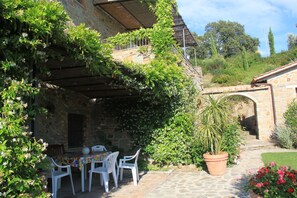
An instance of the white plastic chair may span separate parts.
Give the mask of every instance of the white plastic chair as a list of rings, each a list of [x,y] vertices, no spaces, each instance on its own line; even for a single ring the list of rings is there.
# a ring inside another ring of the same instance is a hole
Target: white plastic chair
[[[108,187],[109,181],[109,174],[112,173],[116,189],[118,187],[117,180],[116,168],[115,168],[117,157],[119,153],[118,151],[110,154],[102,161],[98,161],[92,160],[91,165],[91,169],[89,172],[89,192],[91,192],[92,180],[92,175],[93,173],[97,173],[101,174],[100,181],[102,186],[103,184],[104,181],[105,191],[108,192],[109,192],[109,185]],[[95,167],[96,162],[97,163],[101,163],[104,165],[100,167]]]
[[[108,150],[104,147],[106,146],[100,145],[96,145],[91,147],[92,152],[98,152],[102,151],[106,151]]]
[[[139,154],[141,149],[138,149],[135,155],[131,156],[124,156],[124,158],[122,159],[120,159],[118,167],[117,176],[118,179],[119,175],[119,171],[120,173],[120,180],[122,180],[123,176],[123,169],[131,169],[134,183],[135,187],[136,186],[139,180],[138,166],[137,162]],[[133,161],[134,159],[134,163]],[[130,161],[132,162],[129,162]]]
[[[56,198],[57,196],[57,191],[61,186],[61,178],[66,176],[70,176],[70,178],[72,189],[73,195],[75,195],[75,193],[72,176],[71,169],[70,165],[66,165],[62,166],[63,165],[58,165],[51,157],[47,157],[51,165],[51,172],[52,184],[52,188],[53,198]],[[63,171],[63,169],[66,169],[66,171]]]

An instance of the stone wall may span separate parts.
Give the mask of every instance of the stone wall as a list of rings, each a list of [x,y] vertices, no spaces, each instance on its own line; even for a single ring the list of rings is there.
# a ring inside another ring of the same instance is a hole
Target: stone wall
[[[130,147],[130,140],[128,135],[118,127],[118,124],[113,117],[110,112],[102,107],[102,103],[100,101],[90,100],[86,97],[80,94],[66,90],[60,89],[50,85],[43,85],[41,91],[36,100],[37,104],[49,111],[45,114],[40,114],[36,117],[35,124],[35,135],[38,139],[41,138],[49,144],[63,144],[66,151],[81,151],[81,148],[68,149],[68,114],[71,113],[84,115],[85,119],[83,134],[84,138],[83,145],[90,146],[98,144],[102,144],[111,150],[118,147],[124,150],[128,150]]]
[[[297,69],[296,67],[287,72],[277,76],[270,78],[267,82],[272,85],[273,92],[274,96],[276,115],[276,124],[279,125],[284,123],[284,120],[283,115],[287,109],[289,104],[295,99],[297,99],[297,95],[296,91],[297,85]]]
[[[122,32],[126,31],[124,27],[119,23],[108,15],[102,10],[101,9],[94,6],[92,0],[59,0],[62,4],[70,17],[74,25],[78,25],[82,23],[85,23],[87,27],[89,27],[96,30],[101,33],[102,38],[104,39],[108,37],[112,36],[118,33],[118,32]]]
[[[207,95],[211,94],[216,96],[217,97],[224,95],[226,96],[230,96],[237,95],[246,97],[253,101],[255,105],[255,109],[257,122],[258,126],[258,138],[263,140],[267,140],[269,139],[274,128],[273,113],[272,109],[271,90],[269,86],[264,85],[257,87],[252,87],[249,85],[242,85],[238,86],[224,87],[220,87],[208,88],[204,89],[202,93],[205,95]]]

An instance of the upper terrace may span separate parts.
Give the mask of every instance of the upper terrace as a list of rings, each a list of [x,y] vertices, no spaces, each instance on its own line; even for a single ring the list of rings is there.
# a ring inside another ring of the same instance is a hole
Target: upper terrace
[[[92,1],[86,0],[60,0],[75,25],[79,25],[80,23],[84,23],[91,28],[100,32],[103,40],[118,33],[128,32],[142,28],[151,28],[156,22],[156,18],[154,14],[149,8],[147,3],[141,3],[140,0],[96,0]],[[121,88],[111,86],[112,79],[93,74],[85,67],[85,63],[75,61],[65,56],[64,61],[56,60],[50,60],[48,63],[48,68],[51,72],[51,76],[43,77],[43,81],[60,87],[78,92],[90,98],[100,98],[123,97],[131,96],[131,92]],[[150,41],[146,39],[140,39],[138,40],[132,40],[127,46],[119,46],[114,50],[113,55],[114,60],[118,62],[129,61],[140,63],[148,63],[155,55],[147,53],[140,53],[139,47],[150,46]],[[196,44],[195,40],[180,15],[175,12],[174,25],[174,37],[180,47],[188,47]],[[192,76],[199,88],[201,85],[201,72],[194,69],[183,53],[177,50],[173,49],[177,52],[183,61],[181,65],[185,66],[189,76]]]

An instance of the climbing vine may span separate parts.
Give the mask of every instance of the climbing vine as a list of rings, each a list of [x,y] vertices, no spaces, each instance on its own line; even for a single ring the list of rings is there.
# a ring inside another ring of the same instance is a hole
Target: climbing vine
[[[0,20],[2,28],[0,30],[0,88],[1,96],[0,109],[1,113],[0,124],[0,196],[13,197],[45,197],[50,196],[43,191],[43,184],[36,167],[46,157],[42,154],[47,144],[32,137],[28,123],[34,112],[30,103],[38,92],[38,88],[32,86],[37,78],[32,74],[35,69],[39,72],[46,72],[45,63],[50,59],[63,59],[62,51],[73,58],[86,62],[86,66],[93,72],[105,76],[113,77],[120,85],[132,90],[139,95],[134,104],[128,103],[120,104],[128,108],[118,110],[118,117],[122,124],[130,133],[135,145],[144,147],[145,151],[159,164],[191,163],[189,157],[191,137],[193,129],[193,114],[195,94],[195,89],[191,81],[183,72],[183,68],[178,65],[178,58],[172,51],[172,46],[176,45],[173,37],[174,33],[172,29],[173,21],[172,11],[176,4],[173,0],[157,0],[152,6],[157,18],[157,23],[151,29],[142,29],[129,33],[119,34],[109,40],[107,44],[100,43],[100,33],[89,29],[85,25],[73,26],[69,25],[69,18],[62,5],[57,1],[38,0],[21,0],[17,1],[3,0],[0,3]],[[121,65],[114,63],[111,58],[111,51],[114,45],[127,43],[129,38],[149,38],[151,42],[153,51],[156,57],[151,63],[144,65],[139,65],[128,63]]]
[[[173,38],[174,32],[172,28],[173,24],[174,9],[177,2],[168,0],[158,0],[152,5],[152,9],[157,17],[157,21],[153,28],[137,30],[129,33],[119,34],[108,40],[114,45],[126,45],[132,40],[144,38],[149,38],[155,58],[151,63],[138,65],[134,63],[125,63],[125,67],[129,70],[130,75],[122,76],[123,83],[132,87],[141,94],[139,98],[125,103],[121,102],[115,102],[108,106],[108,108],[114,107],[113,112],[117,112],[117,115],[123,128],[127,130],[134,141],[135,146],[143,147],[145,152],[153,159],[156,164],[160,165],[192,163],[191,155],[192,137],[194,129],[194,115],[196,91],[192,82],[185,74],[182,67],[178,64],[179,58],[173,51],[173,47],[177,47],[175,40]]]

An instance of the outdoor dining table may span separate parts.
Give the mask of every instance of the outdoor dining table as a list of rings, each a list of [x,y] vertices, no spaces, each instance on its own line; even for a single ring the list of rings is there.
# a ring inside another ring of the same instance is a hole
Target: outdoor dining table
[[[106,151],[102,151],[104,152],[98,152],[90,153],[86,155],[84,155],[80,153],[68,153],[58,156],[56,156],[56,159],[62,164],[68,164],[72,166],[73,167],[78,167],[81,172],[81,188],[83,193],[84,191],[84,182],[86,178],[86,166],[89,162],[90,164],[92,160],[93,159],[97,161],[102,161],[112,152]]]

